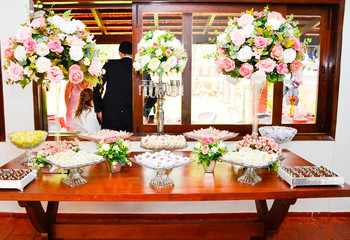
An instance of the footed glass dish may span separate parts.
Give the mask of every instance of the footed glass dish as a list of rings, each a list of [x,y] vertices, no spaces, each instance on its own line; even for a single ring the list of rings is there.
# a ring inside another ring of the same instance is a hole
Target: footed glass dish
[[[289,127],[281,126],[265,126],[259,128],[259,131],[262,136],[271,138],[275,140],[278,144],[282,144],[291,141],[293,138],[297,133],[297,129]]]

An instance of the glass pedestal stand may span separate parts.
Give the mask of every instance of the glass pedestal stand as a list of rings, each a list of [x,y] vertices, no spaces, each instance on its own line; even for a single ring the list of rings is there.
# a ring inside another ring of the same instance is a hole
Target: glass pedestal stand
[[[69,171],[68,175],[63,181],[63,182],[71,187],[75,187],[87,183],[87,180],[83,178],[80,174],[77,167],[73,169],[69,169]]]
[[[257,174],[254,168],[247,168],[242,176],[237,179],[240,182],[252,185],[254,185],[262,180],[263,179],[259,176]]]
[[[168,170],[159,170],[158,172],[157,170],[156,176],[152,179],[151,180],[149,184],[151,187],[156,189],[159,190],[173,188],[175,184],[174,185],[174,181],[169,178],[168,174]]]
[[[161,136],[164,132],[164,113],[163,104],[164,104],[163,100],[165,96],[165,95],[173,97],[176,97],[182,94],[182,86],[180,82],[180,80],[171,80],[167,83],[163,82],[161,76],[158,83],[156,83],[151,80],[142,80],[142,84],[139,87],[139,93],[140,95],[142,91],[144,97],[149,97],[153,98],[156,97],[158,98],[158,102],[159,108],[157,112],[157,134]]]

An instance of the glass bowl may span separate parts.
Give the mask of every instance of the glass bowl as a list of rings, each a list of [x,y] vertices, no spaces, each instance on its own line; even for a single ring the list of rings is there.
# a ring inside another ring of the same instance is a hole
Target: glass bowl
[[[11,143],[18,148],[22,149],[26,149],[25,156],[23,160],[21,162],[22,165],[29,166],[29,165],[32,161],[32,153],[31,149],[38,147],[41,144],[45,141],[48,134],[46,131],[38,130],[36,131],[18,131],[8,134],[8,137]]]
[[[291,141],[296,134],[297,133],[297,129],[289,127],[281,126],[263,126],[265,127],[260,127],[259,130],[260,134],[264,137],[268,137],[273,139],[279,144],[285,143]]]

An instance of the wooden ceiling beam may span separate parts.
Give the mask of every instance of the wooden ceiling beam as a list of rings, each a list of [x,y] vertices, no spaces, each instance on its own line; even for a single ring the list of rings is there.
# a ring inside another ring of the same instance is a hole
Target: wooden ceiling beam
[[[92,12],[97,24],[101,30],[101,32],[105,35],[107,35],[107,31],[104,25],[103,21],[99,12],[97,9],[92,8],[91,11]]]
[[[208,18],[207,22],[203,30],[203,34],[207,34],[209,31],[209,30],[211,27],[214,21],[216,16],[215,14],[211,14]]]
[[[319,25],[320,23],[320,19],[318,18],[316,18],[311,21],[305,26],[300,30],[300,35],[304,35],[305,34],[311,30],[315,27]]]

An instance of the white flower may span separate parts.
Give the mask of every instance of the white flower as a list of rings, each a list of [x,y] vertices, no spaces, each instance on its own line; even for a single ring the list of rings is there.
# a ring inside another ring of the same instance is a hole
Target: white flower
[[[211,151],[214,153],[216,153],[219,149],[216,147],[212,147]]]
[[[51,62],[48,58],[44,57],[39,57],[36,62],[35,65],[37,67],[37,71],[40,73],[42,73],[46,72],[50,69],[51,65]]]
[[[164,35],[165,35],[165,31],[159,30],[155,30],[153,33],[153,41],[157,42],[158,41],[158,37]]]
[[[154,41],[151,39],[150,39],[146,41],[144,45],[144,48],[148,48],[153,46]]]
[[[87,36],[86,41],[88,43],[94,42],[93,41],[94,35],[91,34]]]
[[[79,20],[74,19],[73,18],[72,23],[76,26],[77,30],[82,31],[85,29],[85,24]]]
[[[239,50],[238,54],[237,59],[242,62],[246,62],[246,61],[251,59],[253,55],[253,53],[250,47],[249,46],[245,46]]]
[[[166,42],[166,46],[168,46],[168,47],[176,49],[181,47],[181,42],[177,39],[175,38],[171,41]]]
[[[21,62],[26,60],[27,58],[26,53],[27,53],[25,48],[21,45],[18,45],[15,50],[14,52],[14,56],[17,60]]]
[[[136,61],[133,63],[133,66],[135,70],[136,71],[137,71],[141,70],[142,66],[142,64],[140,62]]]
[[[136,53],[135,57],[135,61],[140,62],[141,60],[141,58],[140,53]]]
[[[54,15],[51,19],[51,23],[57,27],[58,29],[60,26],[65,20],[61,17],[57,15]]]
[[[72,60],[77,61],[81,60],[83,58],[84,54],[82,48],[77,46],[72,46],[69,51],[70,56]]]
[[[29,77],[32,75],[33,71],[29,69],[31,68],[28,66],[24,68],[23,74],[28,76]]]
[[[156,71],[160,64],[160,60],[157,58],[153,58],[149,63],[148,68],[152,70],[152,71]]]
[[[243,32],[246,38],[247,38],[251,37],[253,32],[254,32],[255,28],[253,25],[254,24],[250,24],[244,27],[243,28]]]
[[[85,57],[87,58],[84,58],[84,65],[89,66],[91,62],[89,58]]]
[[[280,27],[282,23],[282,22],[276,19],[276,18],[272,18],[268,20],[267,21],[265,25],[266,26],[270,26],[271,28],[271,30],[278,30]]]
[[[171,67],[169,68],[174,68],[177,64],[177,57],[176,56],[172,56],[168,58],[166,62],[167,62],[167,64]]]
[[[185,60],[181,60],[179,61],[180,71],[181,73],[183,71],[186,65],[187,61],[186,58]]]
[[[194,147],[199,149],[200,147],[200,143],[199,142],[195,145],[196,146]]]
[[[222,142],[220,142],[218,146],[219,149],[221,149],[225,148],[225,144]]]
[[[258,84],[260,84],[264,82],[265,80],[266,82],[266,75],[264,71],[260,70],[259,70],[255,72],[251,75],[250,79],[252,79],[250,80]]]
[[[288,63],[290,63],[294,61],[296,57],[296,51],[294,49],[290,48],[285,50],[284,50],[282,54],[282,58],[283,62]]]
[[[227,36],[227,34],[223,33],[219,35],[217,39],[217,42],[222,45],[224,45],[228,43]]]
[[[288,35],[289,36],[294,36],[294,30],[292,26],[290,25],[292,24],[286,24],[285,26],[284,33]]]
[[[64,21],[60,24],[59,28],[61,31],[67,34],[73,34],[77,29],[76,25],[73,22],[69,21]]]
[[[151,60],[150,55],[147,54],[141,57],[141,63],[142,67],[145,67],[150,61]]]
[[[39,43],[38,45],[37,43],[36,49],[36,53],[40,56],[42,57],[45,56],[50,53],[50,51],[48,47],[45,43]]]
[[[119,152],[120,150],[120,149],[116,144],[113,148],[114,151]]]
[[[102,143],[101,149],[105,151],[109,151],[110,147],[110,145],[105,143],[103,145]]]
[[[161,65],[162,68],[165,73],[168,73],[171,69],[170,64],[169,66],[168,62],[162,62]]]
[[[155,53],[157,57],[162,55],[163,53],[162,49],[160,48],[158,48],[155,52]]]

